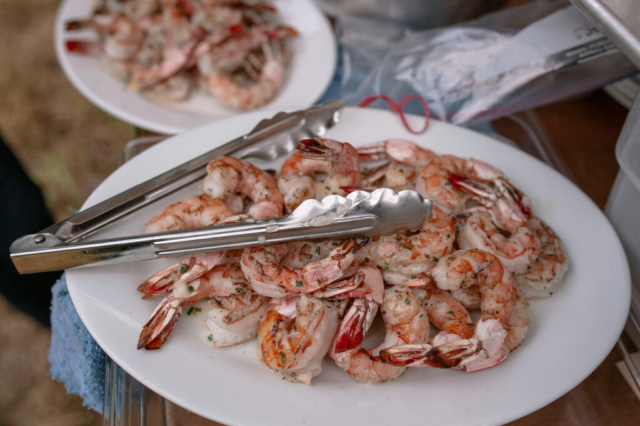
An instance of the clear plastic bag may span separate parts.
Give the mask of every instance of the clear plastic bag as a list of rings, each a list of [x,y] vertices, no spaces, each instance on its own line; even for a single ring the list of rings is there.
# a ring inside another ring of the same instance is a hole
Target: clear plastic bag
[[[356,105],[365,97],[383,94],[397,100],[416,93],[425,98],[434,117],[455,123],[477,123],[566,98],[591,90],[634,73],[636,69],[579,11],[565,2],[545,0],[507,9],[461,25],[423,31],[413,31],[395,23],[350,16],[339,17],[337,21],[342,63],[341,94],[349,105]]]

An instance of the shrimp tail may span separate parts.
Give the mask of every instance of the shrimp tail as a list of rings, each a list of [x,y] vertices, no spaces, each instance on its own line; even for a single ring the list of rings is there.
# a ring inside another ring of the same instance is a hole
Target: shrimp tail
[[[361,286],[364,280],[364,274],[358,273],[354,275],[346,278],[340,281],[328,285],[321,290],[314,292],[313,296],[317,298],[328,298],[332,300],[336,300],[348,298],[352,298],[355,291],[357,289]],[[362,290],[357,293],[360,295],[370,294],[371,290],[369,287],[368,290],[363,286]]]
[[[303,158],[312,159],[331,162],[336,160],[338,156],[333,149],[329,147],[324,143],[322,138],[315,138],[311,139],[305,139],[300,141],[297,147],[298,155]]]
[[[158,272],[138,286],[137,290],[145,295],[142,299],[147,299],[153,296],[166,293],[170,288],[181,283],[186,283],[195,280],[213,268],[224,255],[224,251],[200,254],[189,257]]]
[[[178,299],[164,299],[153,313],[147,322],[144,326],[139,338],[137,349],[145,348],[148,350],[159,349],[170,335],[182,313],[182,308]]]
[[[375,303],[363,298],[357,298],[353,303],[345,315],[340,326],[335,338],[334,351],[337,354],[356,348],[360,345],[372,324],[379,306]]]
[[[423,367],[450,368],[456,367],[463,361],[469,357],[478,354],[483,347],[478,339],[464,339],[441,345],[434,348],[427,344],[419,345],[409,345],[399,346],[382,350],[380,354],[382,361],[388,363],[399,366]]]

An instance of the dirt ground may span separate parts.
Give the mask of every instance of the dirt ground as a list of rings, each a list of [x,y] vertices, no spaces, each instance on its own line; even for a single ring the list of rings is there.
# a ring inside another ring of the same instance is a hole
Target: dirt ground
[[[42,188],[47,203],[56,221],[64,219],[73,209],[77,209],[98,184],[116,168],[122,147],[135,136],[133,127],[103,113],[83,98],[71,85],[63,74],[57,62],[52,41],[54,20],[59,0],[3,0],[0,9],[0,103],[0,132],[31,177]],[[101,424],[101,415],[82,407],[80,398],[67,395],[62,384],[52,381],[47,374],[48,368],[47,355],[50,342],[50,331],[6,303],[0,296],[0,425],[80,426]]]

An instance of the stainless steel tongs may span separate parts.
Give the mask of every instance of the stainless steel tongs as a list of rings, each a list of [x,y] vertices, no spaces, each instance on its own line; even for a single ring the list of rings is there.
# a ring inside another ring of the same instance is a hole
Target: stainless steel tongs
[[[343,100],[336,100],[302,111],[278,114],[271,119],[262,121],[249,133],[152,179],[77,214],[36,234],[21,237],[10,246],[11,257],[19,273],[32,273],[86,266],[136,261],[169,256],[241,248],[299,240],[336,239],[358,236],[390,235],[401,229],[416,229],[431,217],[431,200],[425,200],[414,191],[403,191],[398,194],[386,188],[371,193],[356,191],[346,197],[330,196],[321,201],[307,200],[290,215],[268,221],[249,221],[218,226],[105,240],[83,241],[87,237],[107,225],[205,176],[205,167],[208,162],[223,155],[231,155],[241,158],[257,158],[269,160],[292,151],[300,139],[321,135],[338,122],[340,109],[344,106]]]

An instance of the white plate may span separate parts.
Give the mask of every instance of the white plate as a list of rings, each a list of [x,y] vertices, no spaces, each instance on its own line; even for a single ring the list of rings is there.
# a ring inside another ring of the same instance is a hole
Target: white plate
[[[218,120],[239,114],[238,110],[228,108],[196,89],[187,101],[182,103],[159,103],[127,89],[125,84],[111,76],[102,66],[98,58],[67,53],[64,40],[75,39],[92,39],[91,31],[77,32],[64,32],[64,23],[70,20],[89,17],[93,1],[81,0],[64,0],[58,10],[54,33],[57,58],[64,72],[75,87],[94,104],[108,113],[133,125],[160,133],[174,134]],[[304,108],[312,105],[322,96],[332,79],[336,64],[336,42],[328,20],[318,9],[312,0],[273,0],[284,23],[296,28],[301,35],[290,42],[292,51],[291,62],[283,85],[273,100],[262,109]]]
[[[411,369],[396,381],[375,385],[359,385],[326,358],[322,374],[314,379],[311,387],[285,382],[265,368],[258,360],[255,340],[230,349],[210,349],[205,336],[189,325],[202,321],[201,316],[183,316],[166,344],[158,351],[135,350],[140,330],[158,301],[143,301],[135,290],[138,284],[172,260],[167,259],[67,271],[67,282],[73,301],[88,330],[107,354],[139,381],[170,400],[205,417],[233,425],[327,425],[332,424],[377,425],[430,423],[440,425],[490,425],[506,423],[543,407],[576,386],[600,364],[613,347],[625,323],[630,301],[630,279],[626,257],[616,234],[598,207],[567,179],[533,157],[479,133],[435,121],[424,135],[414,136],[405,131],[397,117],[386,111],[346,108],[340,124],[329,131],[329,136],[358,146],[391,137],[411,139],[439,152],[478,158],[498,166],[533,199],[534,212],[550,224],[565,242],[572,265],[564,284],[551,298],[531,302],[532,323],[524,343],[501,366],[472,374],[431,368]],[[239,116],[202,127],[169,139],[136,157],[116,171],[90,196],[84,207],[88,207],[171,168],[252,128],[260,119],[273,114],[262,112]],[[166,200],[162,206],[150,206],[96,236],[103,237],[143,233],[145,222],[169,202],[198,191],[194,186]],[[411,123],[418,125],[418,117],[409,116]]]

